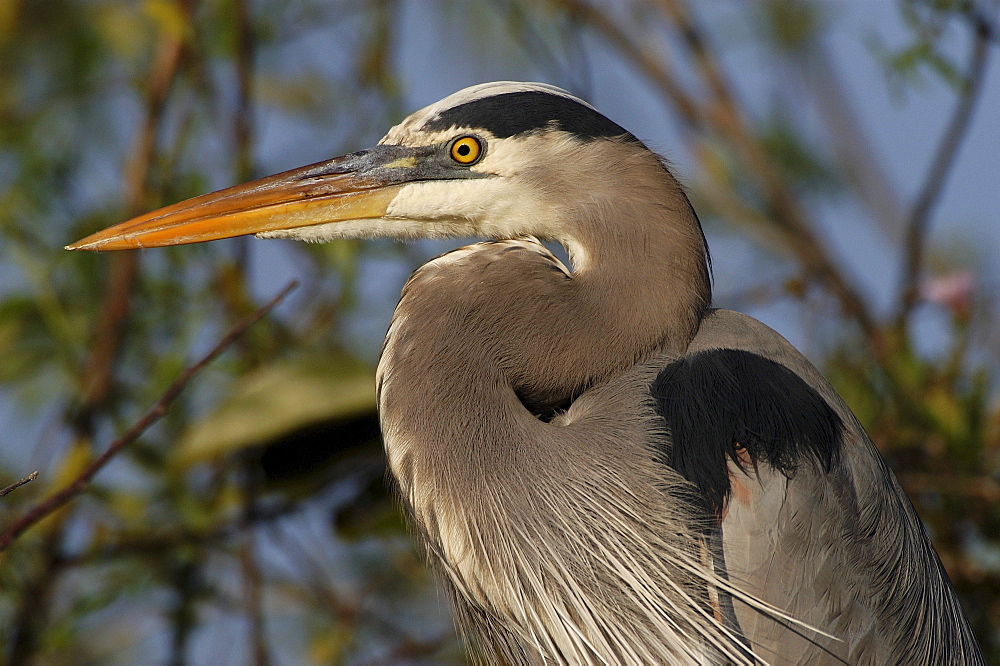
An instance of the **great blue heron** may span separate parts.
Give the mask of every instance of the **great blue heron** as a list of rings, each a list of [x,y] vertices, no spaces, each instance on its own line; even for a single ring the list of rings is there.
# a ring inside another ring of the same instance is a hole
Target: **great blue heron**
[[[849,409],[814,367],[776,332],[745,314],[712,309],[708,251],[698,219],[684,193],[661,159],[627,131],[575,96],[547,84],[501,82],[467,88],[407,117],[373,148],[254,181],[157,210],[78,241],[69,249],[108,250],[192,243],[244,234],[318,241],[349,237],[478,237],[494,239],[449,252],[418,269],[405,287],[388,332],[377,372],[378,402],[388,460],[413,524],[454,599],[457,621],[486,663],[633,664],[732,662],[907,664],[982,663],[982,656],[942,566],[907,498]],[[562,243],[572,262],[569,270],[538,239]]]

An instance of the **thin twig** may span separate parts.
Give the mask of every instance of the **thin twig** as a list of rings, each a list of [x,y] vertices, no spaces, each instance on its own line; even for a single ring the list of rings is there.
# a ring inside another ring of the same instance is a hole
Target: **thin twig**
[[[185,369],[166,389],[152,408],[83,470],[69,485],[36,505],[0,533],[0,552],[6,550],[12,542],[26,530],[86,490],[88,483],[117,453],[140,436],[166,413],[168,407],[188,385],[195,375],[213,361],[247,330],[270,312],[298,284],[292,281],[269,302],[234,325],[226,335],[201,360]]]
[[[82,377],[83,387],[83,398],[72,420],[73,425],[78,435],[89,440],[93,430],[93,420],[108,399],[113,381],[114,367],[127,326],[127,321],[131,308],[131,292],[138,270],[139,252],[117,253],[111,260],[97,327]],[[171,33],[164,36],[158,44],[148,78],[148,86],[145,92],[145,114],[124,171],[124,206],[127,217],[136,216],[145,209],[148,192],[148,177],[155,153],[156,138],[160,128],[171,89],[178,76],[186,49],[186,40]],[[186,22],[190,24],[195,0],[186,0],[180,4]]]
[[[255,537],[253,532],[248,532],[239,547],[238,555],[243,579],[244,595],[243,599],[249,623],[250,641],[252,656],[252,663],[256,666],[268,666],[271,662],[266,636],[265,614],[263,608],[262,577],[255,551]]]
[[[872,141],[865,131],[847,90],[826,48],[820,43],[811,47],[808,60],[808,74],[815,99],[814,105],[820,119],[826,126],[831,148],[844,178],[851,184],[859,199],[867,208],[875,225],[885,237],[900,242],[903,236],[906,217],[901,197],[885,169],[885,165],[871,148]]]
[[[264,583],[256,550],[257,531],[246,529],[237,550],[241,568],[244,594],[243,601],[249,626],[249,641],[254,666],[267,666],[272,662],[267,642],[266,617],[263,605],[263,591]],[[243,497],[243,523],[250,526],[256,522],[254,513],[258,507],[254,499],[261,494],[260,479],[257,468],[250,459],[244,458],[241,465],[239,486]]]
[[[18,481],[0,490],[0,497],[3,497],[10,493],[14,490],[28,483],[36,478],[40,472],[35,471]]]
[[[247,0],[234,0],[234,10],[236,17],[236,53],[235,60],[237,79],[237,95],[236,106],[233,118],[233,140],[236,153],[235,166],[235,175],[237,183],[251,179],[254,173],[253,154],[254,113],[253,104],[255,89],[255,65],[256,43],[254,31]]]
[[[253,178],[253,120],[254,74],[256,43],[248,0],[234,0],[237,39],[235,61],[237,73],[237,102],[234,117],[235,173],[237,183]],[[262,577],[255,550],[255,533],[249,530],[243,537],[239,552],[245,594],[244,601],[249,622],[252,663],[256,666],[266,666],[271,663],[267,640],[262,594]],[[235,268],[238,278],[236,283],[241,301],[246,295],[246,276],[249,253],[248,239],[242,236],[235,243],[236,255]],[[248,525],[253,522],[255,506],[253,500],[257,493],[256,480],[249,465],[244,465],[245,519]],[[245,356],[250,353],[244,344],[240,350]],[[238,301],[226,299],[228,304],[236,305]]]
[[[236,39],[235,57],[237,98],[233,116],[233,142],[235,151],[234,170],[235,182],[249,181],[254,175],[254,158],[253,154],[255,74],[256,40],[248,0],[234,0]],[[245,285],[246,268],[249,260],[249,238],[240,236],[234,242],[236,258],[235,265],[240,278],[239,285]]]
[[[939,144],[926,179],[911,211],[905,239],[900,302],[895,324],[899,332],[905,327],[910,313],[919,299],[919,279],[926,253],[926,238],[930,224],[931,215],[940,198],[961,144],[968,131],[975,106],[980,97],[989,50],[990,26],[983,16],[975,14],[969,18],[973,23],[974,37],[971,49],[969,67],[955,110]]]

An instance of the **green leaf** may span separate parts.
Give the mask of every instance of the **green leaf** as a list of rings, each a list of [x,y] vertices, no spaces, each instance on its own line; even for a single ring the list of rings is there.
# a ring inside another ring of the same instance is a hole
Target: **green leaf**
[[[375,384],[373,370],[352,359],[344,358],[338,360],[305,358],[292,361],[280,361],[262,368],[243,379],[238,387],[213,414],[195,424],[182,436],[172,461],[174,467],[184,468],[197,463],[265,444],[286,433],[321,422],[352,417],[375,409]]]

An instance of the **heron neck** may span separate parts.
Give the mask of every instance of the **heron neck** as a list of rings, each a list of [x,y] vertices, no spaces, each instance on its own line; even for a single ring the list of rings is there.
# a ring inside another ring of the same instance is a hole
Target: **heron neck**
[[[614,198],[604,201],[585,196],[580,197],[581,205],[570,213],[566,238],[562,240],[573,260],[577,302],[588,302],[589,309],[601,311],[608,320],[603,334],[619,342],[620,361],[631,363],[654,347],[680,353],[687,348],[711,302],[711,289],[706,242],[699,221],[681,187],[670,173],[658,163],[646,164],[631,162],[623,166],[613,187],[593,190],[614,193]],[[655,156],[649,152],[648,161],[656,161]]]
[[[696,222],[682,229],[641,219],[642,211],[636,211],[630,220],[635,225],[623,229],[620,219],[613,224],[598,219],[580,228],[572,242],[572,257],[583,253],[583,260],[573,262],[577,302],[586,304],[588,311],[601,313],[606,320],[602,338],[593,340],[594,345],[605,347],[607,337],[619,343],[620,361],[630,364],[654,347],[682,353],[694,336],[699,323],[710,305],[711,292],[704,241]]]
[[[678,202],[667,197],[643,210],[616,210],[614,221],[590,214],[579,219],[569,246],[576,270],[571,276],[541,244],[523,239],[478,244],[457,250],[422,267],[406,286],[387,338],[382,366],[410,376],[407,385],[426,385],[425,397],[444,390],[460,395],[478,395],[487,388],[510,387],[528,410],[537,413],[565,407],[585,389],[626,371],[654,350],[682,353],[693,337],[711,299],[704,240],[690,207],[677,189]]]

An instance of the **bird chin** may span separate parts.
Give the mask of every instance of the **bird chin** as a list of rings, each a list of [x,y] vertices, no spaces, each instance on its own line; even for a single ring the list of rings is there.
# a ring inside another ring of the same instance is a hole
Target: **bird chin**
[[[387,220],[380,217],[332,222],[302,227],[275,230],[257,233],[256,237],[266,239],[288,239],[314,243],[321,243],[337,239],[352,238],[378,238],[382,237],[399,238],[410,238],[418,235],[420,223],[409,220]]]
[[[256,237],[266,239],[289,239],[314,243],[328,242],[335,239],[354,238],[389,238],[399,240],[426,238],[465,238],[481,236],[467,220],[421,220],[406,218],[394,218],[384,217],[332,222],[296,228],[272,230],[255,234]]]

